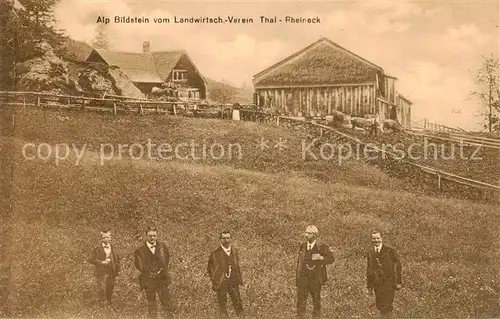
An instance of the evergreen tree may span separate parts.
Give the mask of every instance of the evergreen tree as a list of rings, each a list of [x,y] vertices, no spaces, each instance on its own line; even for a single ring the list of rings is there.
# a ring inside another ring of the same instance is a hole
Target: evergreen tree
[[[9,89],[15,86],[15,65],[19,63],[43,54],[39,49],[38,44],[45,42],[53,47],[58,53],[64,40],[62,32],[56,29],[53,9],[60,0],[4,0],[0,2],[0,86],[4,89]]]

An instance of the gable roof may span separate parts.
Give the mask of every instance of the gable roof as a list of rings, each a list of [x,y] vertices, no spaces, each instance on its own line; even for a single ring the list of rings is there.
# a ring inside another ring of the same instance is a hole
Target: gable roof
[[[398,93],[399,98],[403,99],[404,100],[411,105],[414,103],[412,102],[407,98],[400,93]]]
[[[118,66],[122,72],[126,74],[129,79],[134,82],[162,83],[162,80],[158,74],[152,53],[140,53],[120,52],[98,49],[94,49],[106,62],[109,66]]]
[[[97,49],[94,50],[105,60],[107,64],[117,66],[122,70],[132,82],[147,83],[160,83],[164,82],[183,56],[187,58],[193,66],[204,82],[205,80],[189,57],[186,52],[182,50],[168,51],[161,51],[142,53],[121,52]]]
[[[153,57],[156,68],[158,74],[162,79],[166,79],[170,73],[177,64],[184,54],[188,55],[185,51],[161,51],[157,52],[152,52]]]
[[[322,37],[317,41],[297,52],[289,56],[277,63],[254,75],[254,85],[269,85],[273,84],[288,85],[292,85],[357,83],[373,81],[377,72],[383,73],[383,69],[379,66],[346,49],[326,38]]]

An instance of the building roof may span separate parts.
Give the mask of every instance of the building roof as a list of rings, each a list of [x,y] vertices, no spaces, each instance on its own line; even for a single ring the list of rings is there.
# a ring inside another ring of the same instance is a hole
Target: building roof
[[[95,50],[103,59],[109,65],[118,66],[127,76],[132,82],[147,83],[163,83],[184,55],[189,60],[203,80],[204,81],[203,77],[196,68],[185,51],[178,50],[174,51],[161,51],[142,53],[120,52],[107,50],[95,49]]]
[[[254,76],[254,85],[259,86],[282,85],[308,85],[331,84],[351,84],[370,82],[374,82],[376,73],[383,73],[383,69],[379,66],[346,49],[326,38],[322,37],[317,41],[277,63],[260,72]]]
[[[170,73],[177,64],[183,55],[187,55],[186,51],[161,51],[157,52],[152,52],[153,57],[157,70],[158,75],[163,79],[167,78]],[[188,58],[194,67],[194,63]]]
[[[398,93],[399,98],[404,100],[411,105],[412,104],[414,103],[412,102],[407,98],[400,93]]]
[[[86,61],[94,49],[90,45],[83,42],[74,40],[70,38],[66,38],[63,42],[63,47],[64,49],[63,56],[70,59],[81,62]]]

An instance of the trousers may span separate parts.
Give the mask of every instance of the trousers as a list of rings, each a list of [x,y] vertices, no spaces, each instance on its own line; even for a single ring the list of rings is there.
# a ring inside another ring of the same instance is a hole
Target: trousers
[[[105,274],[100,274],[96,276],[97,288],[97,293],[99,301],[107,301],[111,304],[111,300],[115,283],[115,280],[116,276],[111,274]]]
[[[233,306],[237,315],[240,315],[243,311],[243,307],[238,284],[234,284],[225,282],[223,282],[220,287],[217,291],[217,296],[219,307],[219,314],[223,317],[227,317],[228,313],[227,312],[227,295],[229,295],[232,301]]]
[[[311,295],[313,303],[313,317],[318,319],[321,315],[321,284],[319,279],[316,274],[309,275],[301,275],[298,281],[297,288],[297,317],[303,317],[306,311],[307,300],[309,295]]]
[[[155,287],[145,287],[145,290],[148,307],[148,318],[157,318],[158,315],[157,308],[156,296],[158,295],[161,305],[162,303],[163,310],[168,314],[166,315],[171,315],[173,310],[172,304],[171,302],[170,293],[167,285],[162,285]]]
[[[395,295],[395,288],[392,283],[383,283],[373,288],[374,289],[376,301],[376,305],[382,315],[390,314],[393,310],[393,303]]]

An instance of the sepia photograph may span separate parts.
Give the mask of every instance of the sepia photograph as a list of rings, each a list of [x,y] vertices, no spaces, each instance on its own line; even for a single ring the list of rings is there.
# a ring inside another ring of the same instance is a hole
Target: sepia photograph
[[[0,0],[0,318],[383,318],[500,318],[500,3],[496,1],[352,0],[332,1],[252,0]]]

